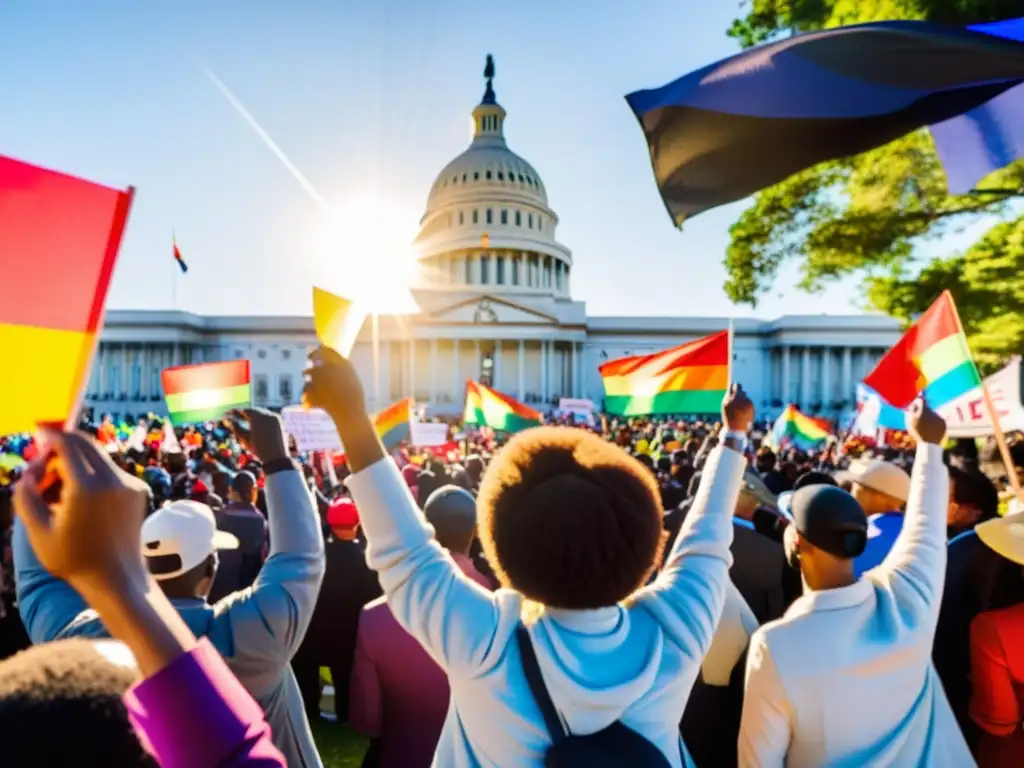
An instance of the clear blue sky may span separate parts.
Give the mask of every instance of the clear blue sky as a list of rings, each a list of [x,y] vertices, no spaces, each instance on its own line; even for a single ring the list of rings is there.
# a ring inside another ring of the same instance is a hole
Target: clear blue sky
[[[752,314],[732,307],[722,291],[727,230],[742,205],[711,211],[675,231],[657,195],[642,134],[622,97],[629,91],[658,85],[736,50],[724,31],[738,11],[738,0],[593,0],[586,2],[447,0],[435,3],[418,0],[236,0],[116,3],[75,0],[7,0],[0,7],[0,152],[115,186],[135,185],[138,190],[109,301],[111,308],[158,308],[172,305],[171,231],[191,268],[178,282],[177,305],[183,309],[209,314],[309,313],[311,284],[327,269],[343,270],[350,255],[339,255],[336,265],[319,263],[309,244],[320,214],[309,197],[204,76],[197,55],[225,81],[321,193],[332,200],[366,190],[387,199],[414,229],[435,174],[469,142],[469,113],[482,94],[485,53],[495,54],[497,98],[509,112],[505,130],[510,146],[539,169],[561,223],[558,236],[575,254],[574,297],[587,301],[590,314]],[[790,272],[755,311],[760,315],[851,311],[857,296],[849,284],[812,297],[794,290]]]

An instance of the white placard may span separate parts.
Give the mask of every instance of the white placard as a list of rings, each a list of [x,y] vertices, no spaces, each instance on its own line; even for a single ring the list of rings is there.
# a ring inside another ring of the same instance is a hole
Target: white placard
[[[973,438],[994,435],[992,422],[985,404],[981,388],[977,387],[938,409],[939,414],[946,420],[948,436],[954,438]],[[1020,392],[1020,358],[1015,358],[1005,367],[985,380],[1002,428],[1007,432],[1024,429],[1024,408],[1021,403]]]
[[[572,414],[576,420],[593,423],[594,402],[588,399],[572,398],[561,398],[559,401],[559,410],[561,414]]]
[[[301,406],[289,406],[282,409],[281,414],[287,431],[295,439],[297,448],[300,452],[321,451],[343,451],[341,440],[331,417],[321,409],[306,409]]]
[[[427,423],[414,421],[410,423],[410,443],[415,446],[422,447],[431,447],[445,444],[448,440],[448,425],[444,423]]]

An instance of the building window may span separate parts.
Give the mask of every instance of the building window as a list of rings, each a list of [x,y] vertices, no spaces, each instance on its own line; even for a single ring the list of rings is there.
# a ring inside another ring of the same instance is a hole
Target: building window
[[[114,398],[117,394],[121,383],[121,369],[116,363],[110,366],[110,375],[109,380],[107,383],[107,395]]]
[[[161,391],[160,370],[157,366],[150,370],[149,383],[148,389],[151,396]]]
[[[478,181],[479,179],[479,172],[474,172],[473,177],[474,181]]]
[[[538,214],[537,221],[537,226],[538,230],[542,231],[543,229],[543,222],[542,217]]]
[[[499,255],[496,259],[496,278],[495,283],[498,285],[505,285],[505,259]]]
[[[533,217],[532,213],[528,213],[528,226],[531,230],[533,227]]]
[[[504,179],[503,173],[500,171],[497,173],[497,177],[499,181],[503,181]]]
[[[287,374],[280,375],[279,384],[279,390],[280,400],[284,403],[289,405],[292,401],[292,381],[291,376]]]
[[[259,359],[266,359],[267,355],[266,351],[262,349],[258,351],[257,355]]]
[[[500,219],[502,224],[508,224],[508,213],[507,209],[502,209]]]
[[[285,350],[282,350],[282,359],[285,360],[289,360],[291,356],[291,351],[287,349],[283,349]]]
[[[254,403],[258,406],[265,406],[268,399],[268,383],[266,374],[259,374],[254,377]]]
[[[485,285],[489,283],[489,276],[490,256],[486,255],[481,255],[480,259],[481,269],[481,284]]]
[[[511,265],[511,285],[520,285],[520,258],[513,255]]]
[[[472,212],[472,222],[473,224],[477,224],[479,223],[479,219],[478,210],[474,209]]]
[[[493,223],[492,209],[488,208],[486,212],[485,220],[488,225]]]
[[[489,170],[485,171],[485,176],[486,180],[491,180],[492,176],[492,172]]]
[[[563,291],[563,266],[561,262],[556,262],[555,271],[556,287],[558,291]]]
[[[235,349],[233,352],[233,357],[236,359],[241,359],[243,356],[243,350],[239,349]]]
[[[467,255],[465,258],[465,284],[469,285],[473,284],[472,266],[473,262],[471,257]]]
[[[517,227],[522,225],[521,216],[521,212],[517,210],[515,212],[515,224]]]
[[[459,224],[460,226],[464,224],[464,212],[460,211],[459,214]]]
[[[141,365],[137,364],[132,364],[131,373],[131,388],[132,398],[138,400],[141,396],[141,386],[142,372]]]
[[[465,172],[462,176],[462,182],[465,183],[466,183],[467,179],[467,175]]]

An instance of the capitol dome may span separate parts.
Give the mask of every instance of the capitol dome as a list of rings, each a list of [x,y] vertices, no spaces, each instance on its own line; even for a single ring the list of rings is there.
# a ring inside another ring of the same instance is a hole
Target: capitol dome
[[[548,205],[547,191],[535,167],[508,148],[504,134],[506,112],[497,101],[493,86],[494,62],[489,55],[485,69],[486,87],[482,100],[472,112],[474,131],[470,146],[442,169],[431,187],[416,243],[420,260],[421,274],[420,287],[465,290],[487,286],[487,292],[542,294],[568,297],[571,252],[555,240],[558,217]]]

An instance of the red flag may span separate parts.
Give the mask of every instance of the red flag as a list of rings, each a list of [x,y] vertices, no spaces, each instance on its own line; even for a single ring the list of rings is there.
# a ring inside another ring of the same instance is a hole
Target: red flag
[[[0,435],[34,430],[37,424],[63,425],[74,416],[101,329],[106,297],[134,190],[116,190],[0,156],[0,255],[6,270],[0,282],[0,347],[4,348],[6,375],[0,377]]]

